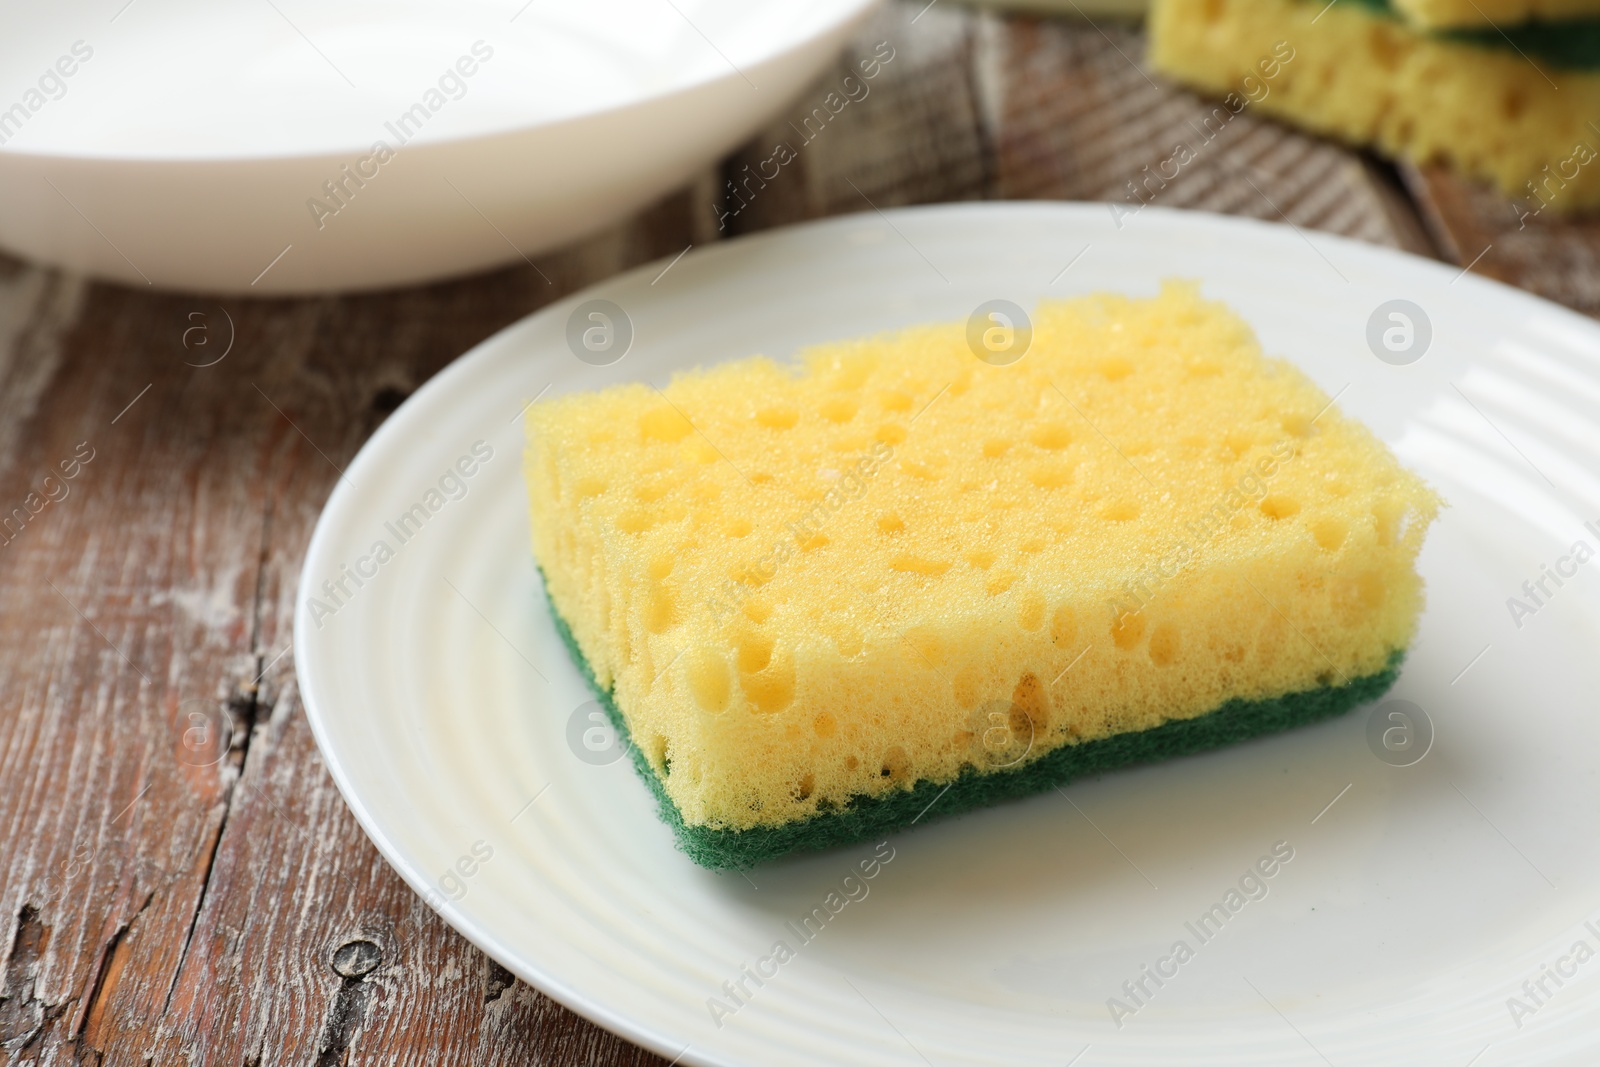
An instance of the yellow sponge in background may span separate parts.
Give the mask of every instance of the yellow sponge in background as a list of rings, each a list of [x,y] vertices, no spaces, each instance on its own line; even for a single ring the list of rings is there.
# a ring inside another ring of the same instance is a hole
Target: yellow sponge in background
[[[1600,127],[1600,71],[1552,67],[1513,49],[1431,36],[1353,0],[1326,5],[1318,0],[1154,0],[1149,27],[1149,57],[1154,68],[1185,83],[1263,113],[1284,117],[1308,128],[1418,162],[1444,162],[1554,213],[1600,206]],[[1263,63],[1275,72],[1264,78]]]
[[[1600,16],[1600,0],[1392,0],[1395,9],[1408,22],[1420,28],[1431,29],[1466,27],[1512,26],[1533,20],[1549,21]]]
[[[1600,0],[1387,0],[1399,15],[1412,25],[1424,29],[1513,26],[1534,20],[1553,21],[1600,17]],[[965,0],[972,6],[998,9],[1003,11],[1050,14],[1079,19],[1140,16],[1148,12],[1149,0]],[[1347,3],[1360,3],[1364,0],[1340,0]]]

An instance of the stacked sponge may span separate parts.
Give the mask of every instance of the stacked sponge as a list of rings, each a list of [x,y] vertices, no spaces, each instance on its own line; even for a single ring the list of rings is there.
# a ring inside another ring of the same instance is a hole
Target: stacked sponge
[[[1201,90],[1221,95],[1245,93],[1256,107],[1323,133],[1417,162],[1441,161],[1528,202],[1531,211],[1573,212],[1600,204],[1600,18],[1598,0],[1155,0],[1151,15],[1150,59],[1156,68]],[[1262,68],[1271,63],[1271,87],[1262,85]]]

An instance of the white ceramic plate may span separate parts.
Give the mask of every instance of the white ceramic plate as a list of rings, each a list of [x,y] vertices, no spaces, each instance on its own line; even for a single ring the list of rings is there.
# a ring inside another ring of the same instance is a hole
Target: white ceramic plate
[[[637,1042],[691,1064],[1448,1064],[1565,1064],[1596,1040],[1600,964],[1572,946],[1600,949],[1600,849],[1599,743],[1599,562],[1559,564],[1600,511],[1600,327],[1523,293],[1415,257],[1279,225],[1149,209],[1117,228],[1105,207],[1038,203],[945,206],[847,217],[741,240],[628,274],[546,309],[486,341],[420,389],[368,442],[332,495],[305,561],[295,649],[306,710],[338,785],[384,856],[464,934],[538,989]],[[1253,322],[1269,351],[1293,358],[1449,498],[1421,558],[1430,600],[1395,696],[1415,703],[1433,725],[1432,747],[1414,766],[1391,766],[1367,742],[1371,711],[1198,757],[1117,773],[1058,792],[902,833],[869,889],[805,945],[790,930],[874,850],[869,845],[775,863],[745,876],[700,871],[679,854],[627,760],[591,766],[568,741],[573,713],[589,699],[546,617],[528,547],[518,412],[530,398],[636,378],[662,385],[677,368],[930,320],[962,318],[993,297],[1018,302],[1101,289],[1148,294],[1168,275],[1194,277]],[[569,313],[597,296],[625,308],[636,334],[626,358],[604,369],[577,360],[565,341]],[[1420,306],[1432,326],[1430,347],[1407,366],[1379,361],[1366,340],[1374,309],[1399,298]],[[1279,841],[1294,858],[1205,945],[1186,929]],[[780,940],[798,952],[732,1015],[714,1020],[708,1004]],[[1196,953],[1117,1026],[1107,1003],[1181,939]],[[1507,603],[1546,564],[1577,572],[1516,621]],[[373,574],[329,615],[311,603],[349,565]],[[430,502],[439,506],[402,546],[388,524]],[[428,496],[479,441],[472,477]],[[359,563],[385,540],[394,558]]]
[[[242,293],[292,293],[388,285],[446,276],[530,256],[602,227],[667,192],[754,132],[821,71],[872,0],[487,0],[349,0],[336,4],[273,0],[239,5],[190,0],[82,0],[72,3],[9,5],[0,22],[0,203],[0,245],[17,253],[125,282]]]

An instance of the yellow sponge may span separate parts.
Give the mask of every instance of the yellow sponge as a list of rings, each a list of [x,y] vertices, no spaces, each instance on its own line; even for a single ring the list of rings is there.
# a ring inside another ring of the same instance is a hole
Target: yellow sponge
[[[1600,16],[1600,3],[1595,0],[1392,0],[1395,8],[1409,23],[1422,28],[1433,29],[1461,27],[1512,26],[1532,20],[1559,20]]]
[[[1513,49],[1431,36],[1352,0],[1326,6],[1316,0],[1155,0],[1150,19],[1150,61],[1158,70],[1202,90],[1231,97],[1233,110],[1251,109],[1282,116],[1311,129],[1418,162],[1441,161],[1556,213],[1600,206],[1599,130],[1590,122],[1600,115],[1600,72],[1552,67]]]
[[[555,608],[684,825],[736,830],[793,823],[919,784],[1028,764],[1058,749],[1207,714],[1230,700],[1271,699],[1381,674],[1410,639],[1422,596],[1412,563],[1438,503],[1363,426],[1344,417],[1298,369],[1263,357],[1248,326],[1188,284],[1168,283],[1153,300],[1101,295],[1039,307],[1027,355],[1007,367],[977,360],[959,323],[814,348],[796,368],[758,357],[681,375],[663,390],[635,383],[533,404],[527,416],[527,473],[534,549]]]

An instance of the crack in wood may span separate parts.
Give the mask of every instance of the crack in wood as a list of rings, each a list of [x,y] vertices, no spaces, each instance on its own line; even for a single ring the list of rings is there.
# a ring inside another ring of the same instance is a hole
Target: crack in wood
[[[84,1036],[91,1027],[97,1025],[103,1013],[106,1000],[115,989],[116,983],[113,977],[113,968],[120,970],[121,961],[116,958],[131,925],[131,921],[118,927],[106,944],[102,952],[99,966],[89,991],[88,1010],[84,1013],[72,1040],[92,1046],[92,1042],[84,1042]],[[143,910],[153,898],[153,894],[139,911]]]
[[[231,814],[236,778],[222,800],[223,812],[206,847],[206,854],[199,892],[186,930],[176,966],[174,966],[163,1005],[163,1014],[171,1010],[172,999],[192,946],[194,933],[205,904],[217,855],[223,838],[223,834]]]
[[[262,713],[261,684],[266,668],[264,651],[259,647],[265,598],[266,577],[270,560],[271,502],[269,497],[263,504],[261,535],[257,556],[257,574],[253,593],[251,647],[255,650],[253,679],[243,686],[236,685],[227,705],[230,717],[234,719],[232,737],[237,739],[237,759],[228,759],[235,773],[222,799],[223,812],[208,846],[200,888],[164,1001],[164,1012],[170,1011],[172,999],[192,946],[194,933],[208,897],[217,855],[232,813],[238,784],[242,781],[255,729]]]
[[[376,390],[369,405],[370,409],[373,413],[387,416],[397,409],[409,396],[411,391],[392,386],[386,385]]]
[[[98,1064],[103,1054],[84,1039],[86,1033],[98,1024],[107,1001],[116,988],[116,979],[126,958],[121,952],[127,932],[152,903],[156,892],[150,891],[128,919],[120,924],[103,946],[87,999],[74,996],[52,1005],[37,996],[38,969],[49,947],[50,929],[42,923],[37,908],[27,904],[19,911],[16,932],[5,962],[6,994],[0,997],[0,1047],[18,1054],[43,1045],[45,1035],[63,1019],[72,1018],[69,1042],[78,1046],[80,1062],[86,1053]],[[72,1015],[81,1002],[83,1010]]]
[[[49,929],[40,921],[38,910],[31,905],[24,905],[18,912],[16,931],[8,952],[5,970],[5,993],[0,998],[0,1047],[15,1052],[25,1049],[42,1034],[49,1021],[47,1017],[50,1007],[36,998],[35,989],[39,963],[49,941]]]
[[[491,1003],[499,1000],[506,990],[515,984],[515,976],[507,969],[492,959],[485,957],[487,964],[485,1003]]]
[[[40,999],[37,994],[38,967],[50,945],[50,926],[44,926],[33,906],[25,905],[18,914],[17,930],[5,965],[6,995],[0,998],[0,1048],[12,1053],[7,1062],[21,1062],[22,1053],[45,1046],[45,1037],[78,1002],[78,997],[70,997],[55,1006]]]
[[[320,1042],[316,1067],[341,1067],[346,1063],[351,1046],[364,1021],[366,1008],[371,989],[364,977],[342,978],[329,1013]]]
[[[261,648],[261,632],[266,596],[266,584],[270,563],[270,554],[272,519],[272,501],[269,495],[263,500],[261,534],[257,558],[257,573],[253,597],[250,647],[256,651],[257,664],[254,679],[250,686],[251,699],[253,703],[265,670],[261,663],[265,650]],[[247,746],[250,738],[247,734],[243,743]]]

